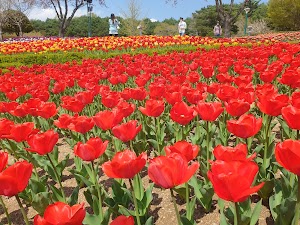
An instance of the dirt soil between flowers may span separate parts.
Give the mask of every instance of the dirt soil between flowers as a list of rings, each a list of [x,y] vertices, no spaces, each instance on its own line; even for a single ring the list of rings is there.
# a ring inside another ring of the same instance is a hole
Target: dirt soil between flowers
[[[169,190],[165,190],[158,187],[154,185],[153,192],[153,200],[151,204],[150,213],[154,218],[154,225],[162,225],[177,224],[175,213]],[[194,217],[198,225],[215,225],[220,224],[220,217],[219,210],[217,202],[217,196],[215,196],[213,202],[213,206],[211,212],[207,213],[203,209],[200,204],[197,204]],[[15,197],[8,198],[4,197],[3,198],[9,213],[13,225],[21,225],[25,224],[23,217],[16,200]],[[75,180],[69,172],[65,168],[63,179],[63,185],[67,194],[71,194],[72,191],[77,185]],[[259,220],[257,224],[262,225],[274,225],[270,212],[267,206],[263,205]],[[73,152],[67,143],[60,139],[59,144],[60,159],[62,159],[68,154],[70,154],[70,160],[72,160]],[[38,214],[32,207],[24,205],[29,219],[32,225],[33,223],[33,217]],[[181,214],[184,213],[185,207],[184,199],[183,201],[178,195],[177,198],[177,203]],[[3,208],[1,206],[0,211],[0,225],[8,224]],[[109,187],[110,182],[108,181],[111,180],[103,175],[101,178],[102,182],[105,182],[105,185]],[[86,202],[82,192],[80,192],[78,202]],[[253,207],[259,196],[252,196]],[[148,179],[145,179],[144,186],[148,184]],[[88,203],[85,203],[85,206],[88,207]]]

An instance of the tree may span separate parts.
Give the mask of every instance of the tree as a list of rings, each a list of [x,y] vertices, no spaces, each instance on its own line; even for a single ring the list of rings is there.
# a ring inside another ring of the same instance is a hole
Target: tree
[[[209,6],[202,8],[198,11],[192,14],[193,19],[193,23],[191,24],[190,29],[192,29],[192,32],[202,36],[213,36],[213,27],[215,26],[216,22],[220,20],[220,18],[219,18],[216,10],[216,6]],[[234,23],[231,26],[231,30],[232,34],[237,32],[237,28]],[[239,5],[235,5],[233,6],[234,10],[238,10]],[[228,5],[224,5],[224,8],[229,7]]]
[[[86,5],[86,0],[41,0],[37,3],[41,6],[45,8],[54,8],[57,17],[59,21],[59,35],[60,37],[64,37],[67,29],[75,15],[78,10]],[[99,4],[101,5],[105,5],[105,0],[98,0]]]
[[[159,22],[157,21],[154,22],[149,19],[150,18],[145,18],[145,20],[144,18],[142,22],[143,26],[143,33],[146,35],[153,35],[154,33],[155,28],[159,25]]]
[[[267,14],[273,27],[277,29],[278,30],[299,30],[300,28],[300,1],[288,0],[270,0],[268,4],[268,7]]]
[[[3,41],[3,27],[7,20],[7,18],[4,14],[4,10],[5,11],[9,9],[9,2],[6,0],[1,0],[0,3],[0,41]]]
[[[3,27],[3,30],[7,32],[12,33],[13,32],[17,34],[17,36],[23,36],[23,32],[30,32],[34,29],[33,28],[27,16],[23,13],[19,11],[13,10],[7,10],[3,12],[3,13],[6,18],[6,21]]]
[[[86,25],[88,22],[88,16],[83,16],[79,17],[75,17],[72,21],[66,32],[67,36],[82,37],[86,36],[88,32],[88,28]],[[109,26],[107,22],[109,18],[108,17],[102,18],[99,17],[94,14],[92,14],[92,21],[91,28],[93,36],[107,36],[108,32]]]
[[[178,33],[177,28],[177,26],[175,25],[171,25],[167,23],[162,22],[158,24],[154,30],[154,34],[156,35],[163,36],[172,36],[177,34]]]
[[[245,7],[249,6],[258,1],[254,0],[243,0],[243,1],[239,6],[238,10],[234,10],[234,0],[230,0],[230,4],[226,6],[227,5],[223,3],[223,0],[215,0],[215,4],[217,13],[219,18],[220,18],[220,22],[223,26],[223,32],[225,37],[229,37],[231,34],[232,25],[233,25],[238,17],[243,11]],[[172,2],[177,5],[178,0],[166,0],[166,2]]]
[[[11,9],[22,12],[23,13],[27,16],[28,16],[28,14],[33,7],[36,2],[36,0],[6,0],[9,2],[10,8]]]
[[[123,17],[123,21],[121,25],[122,27],[122,32],[127,36],[135,35],[139,35],[139,31],[137,28],[137,27],[141,22],[140,23],[141,11],[141,7],[137,0],[129,0],[128,5],[128,7],[127,11],[121,11],[122,17]]]

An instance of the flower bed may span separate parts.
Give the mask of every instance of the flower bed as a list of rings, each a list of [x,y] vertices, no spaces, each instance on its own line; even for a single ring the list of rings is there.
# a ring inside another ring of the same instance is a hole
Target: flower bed
[[[11,68],[0,77],[0,111],[2,118],[0,122],[1,152],[0,195],[14,197],[36,209],[38,215],[34,219],[34,224],[50,223],[52,212],[64,210],[56,219],[67,222],[82,221],[86,224],[108,224],[112,218],[119,216],[113,223],[122,224],[119,220],[129,220],[128,224],[154,224],[154,218],[148,213],[152,203],[154,186],[169,189],[171,198],[174,202],[174,212],[179,224],[194,224],[195,205],[200,205],[207,212],[211,210],[213,195],[219,196],[220,224],[255,224],[258,219],[263,201],[267,202],[274,221],[279,224],[290,224],[299,219],[300,198],[297,194],[298,186],[299,165],[300,95],[299,45],[279,42],[250,48],[236,45],[205,51],[201,49],[187,53],[175,52],[159,55],[138,54],[133,56],[126,54],[107,59],[88,59],[79,64],[75,61],[61,64],[36,65],[29,67]],[[62,183],[62,176],[69,172],[78,184],[70,193],[65,193]],[[73,151],[64,158],[60,158],[57,145],[59,137],[68,143]],[[185,203],[184,213],[178,213],[175,196],[182,198]],[[110,188],[99,183],[103,174],[113,179]],[[260,200],[251,208],[250,194],[258,193]],[[84,192],[86,206],[78,202],[78,192]],[[15,162],[7,168],[8,154]],[[84,210],[89,205],[90,211]]]

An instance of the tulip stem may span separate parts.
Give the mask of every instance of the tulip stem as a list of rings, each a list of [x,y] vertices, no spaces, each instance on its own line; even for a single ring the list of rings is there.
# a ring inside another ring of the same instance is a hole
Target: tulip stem
[[[55,175],[60,187],[62,196],[65,203],[67,202],[66,199],[66,198],[63,188],[61,181],[57,172],[56,167],[55,167],[51,158],[49,154],[46,154],[47,157],[50,162],[50,163],[53,168]]]
[[[133,199],[136,213],[137,224],[140,225],[141,225],[139,214],[138,206],[137,201],[134,190],[134,185],[133,187],[132,181],[133,180],[129,179],[130,187],[131,185]]]
[[[296,139],[296,140],[300,140],[300,130],[295,131],[297,132]]]
[[[25,211],[23,206],[18,195],[15,195],[17,201],[21,211],[26,225],[30,225],[28,219],[28,218]]]
[[[15,157],[18,161],[20,158],[20,157],[15,150],[12,145],[11,141],[9,139],[7,140],[10,147],[10,151],[11,150],[9,153],[13,156],[15,156],[13,158],[15,162]],[[3,149],[5,149],[4,147]]]
[[[29,161],[31,161],[31,163],[32,163],[35,175],[38,181],[40,181],[40,180],[36,167],[36,162],[28,151],[27,152],[26,150]]]
[[[183,224],[181,222],[181,221],[178,209],[175,198],[173,191],[173,189],[170,189],[171,196],[175,211],[178,224],[179,225]]]
[[[2,196],[0,196],[0,203],[2,206],[5,212],[6,217],[8,222],[8,225],[11,225],[11,222],[9,214],[6,206],[2,198]]]
[[[91,162],[93,174],[94,176],[95,186],[98,194],[99,202],[99,215],[102,221],[103,217],[102,201],[102,199],[100,189],[98,182],[97,175],[94,165],[94,162],[93,161]]]
[[[135,152],[134,149],[133,145],[133,141],[131,140],[129,141],[131,150]]]
[[[298,181],[298,185],[297,200],[294,219],[293,222],[294,220],[294,225],[298,225],[299,224],[299,220],[300,214],[299,216],[300,210],[300,176],[297,176]]]
[[[160,142],[159,138],[161,137],[160,132],[160,120],[158,116],[155,120],[155,125],[157,129],[156,133],[157,149],[158,155],[161,155],[160,146]]]
[[[265,138],[265,146],[264,150],[263,165],[264,171],[266,171],[267,167],[266,163],[267,159],[267,155],[269,146],[269,139],[270,127],[272,119],[272,117],[268,115],[267,116],[266,121]]]
[[[206,152],[207,156],[206,154],[207,171],[209,171],[209,167],[210,163],[209,164],[210,156],[210,147],[209,149],[210,145],[210,138],[209,125],[209,121],[206,121],[206,128],[207,134],[206,139],[207,137],[206,142],[206,148],[207,146]]]
[[[240,223],[240,217],[238,204],[236,201],[234,204],[235,208],[234,206],[235,210],[234,221],[234,225],[239,225]]]
[[[188,182],[185,183],[186,191],[186,209],[187,219],[190,220],[191,220],[192,216],[192,210],[190,210],[190,204],[189,206],[190,200],[190,195]]]

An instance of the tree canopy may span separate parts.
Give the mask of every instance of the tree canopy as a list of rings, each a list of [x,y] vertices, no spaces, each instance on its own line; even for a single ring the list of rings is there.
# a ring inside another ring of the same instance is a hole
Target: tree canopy
[[[299,0],[295,1],[296,0],[269,0],[267,13],[271,23],[274,28],[278,30],[299,30],[300,28],[300,2]]]
[[[19,35],[22,36],[23,32],[27,32],[26,33],[33,31],[33,27],[27,16],[23,13],[19,11],[13,10],[7,10],[3,12],[3,13],[6,20],[2,27],[4,32],[12,33],[16,33],[18,37]]]

